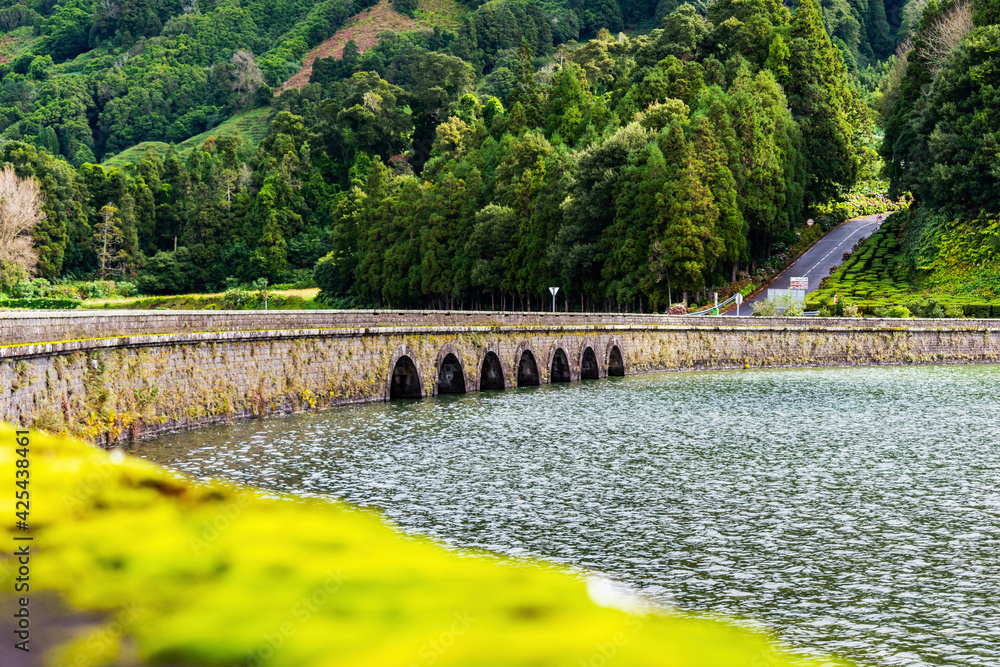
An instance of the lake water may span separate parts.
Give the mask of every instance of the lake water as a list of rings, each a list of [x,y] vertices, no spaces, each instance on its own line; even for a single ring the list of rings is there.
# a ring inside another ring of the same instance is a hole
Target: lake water
[[[797,652],[836,655],[875,665],[1000,665],[1000,366],[938,367],[817,369],[659,374],[335,409],[313,414],[238,423],[165,436],[139,445],[139,454],[195,476],[218,476],[265,488],[310,495],[329,495],[383,512],[404,531],[432,536],[454,547],[486,549],[515,556],[530,555],[606,574],[669,606],[728,616],[765,626]]]

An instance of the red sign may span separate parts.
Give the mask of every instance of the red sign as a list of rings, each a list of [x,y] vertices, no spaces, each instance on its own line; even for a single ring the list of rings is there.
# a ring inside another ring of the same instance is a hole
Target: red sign
[[[806,277],[792,277],[790,280],[790,289],[798,289],[807,290],[808,288],[809,279]]]

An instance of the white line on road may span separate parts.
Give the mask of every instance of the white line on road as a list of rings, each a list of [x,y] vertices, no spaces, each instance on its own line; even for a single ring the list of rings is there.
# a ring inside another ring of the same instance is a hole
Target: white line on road
[[[855,238],[856,233],[865,231],[865,228],[860,228],[855,230],[849,235],[839,244],[830,251],[819,260],[806,272],[804,277],[810,274],[832,254],[843,248],[845,244]]]

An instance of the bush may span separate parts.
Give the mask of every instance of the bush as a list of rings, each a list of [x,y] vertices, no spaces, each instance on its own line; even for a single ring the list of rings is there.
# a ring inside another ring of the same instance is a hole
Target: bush
[[[116,296],[121,297],[130,297],[138,294],[138,290],[135,283],[124,281],[115,283],[115,288]]]
[[[858,306],[853,304],[843,306],[843,317],[854,318],[859,317],[859,310]]]
[[[963,318],[964,316],[963,308],[960,306],[949,306],[945,308],[945,317],[950,318]]]
[[[113,297],[116,293],[116,286],[113,281],[106,280],[102,281],[95,281],[87,283],[81,286],[80,290],[82,297],[90,299],[101,299]]]
[[[200,282],[201,269],[197,266],[191,252],[185,246],[171,252],[161,251],[147,261],[146,266],[140,271],[137,281],[138,289],[147,294],[176,294],[188,292]]]
[[[753,316],[767,317],[776,316],[778,313],[778,307],[777,303],[771,300],[765,300],[761,301],[757,301],[752,303]]]
[[[888,310],[885,306],[877,306],[872,308],[870,312],[871,317],[883,319],[889,317]]]
[[[673,315],[682,315],[687,314],[688,310],[687,306],[683,303],[676,303],[672,305],[668,311],[668,314]]]
[[[911,314],[910,310],[906,307],[897,305],[889,309],[888,313],[888,317],[893,318],[909,318]]]
[[[785,306],[781,314],[787,317],[797,317],[802,316],[804,309],[801,303],[796,302],[792,302]]]
[[[257,293],[247,289],[243,286],[233,286],[225,291],[223,298],[223,304],[226,309],[233,310],[252,309],[257,305],[258,299]]]
[[[987,318],[990,316],[991,308],[990,304],[976,303],[970,303],[963,306],[965,316],[971,318]]]
[[[11,296],[17,299],[34,299],[48,296],[51,290],[51,283],[47,280],[43,278],[36,278],[29,281],[20,282],[11,289]]]

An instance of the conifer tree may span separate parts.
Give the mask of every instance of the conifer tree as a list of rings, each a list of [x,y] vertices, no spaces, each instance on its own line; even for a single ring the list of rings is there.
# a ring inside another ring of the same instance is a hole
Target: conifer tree
[[[832,44],[823,25],[821,12],[817,0],[802,0],[792,19],[788,80],[783,82],[791,111],[801,128],[807,173],[809,177],[806,193],[807,201],[811,203],[826,201],[836,196],[839,189],[848,189],[853,185],[859,173],[860,163],[853,144],[854,131],[848,117],[849,109],[855,102],[856,93],[848,85],[846,71],[840,53]]]

